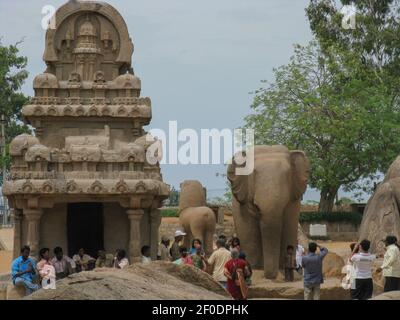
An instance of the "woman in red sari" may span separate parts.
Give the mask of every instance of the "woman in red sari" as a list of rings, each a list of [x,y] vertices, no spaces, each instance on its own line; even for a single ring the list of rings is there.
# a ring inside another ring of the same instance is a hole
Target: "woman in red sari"
[[[227,262],[224,269],[224,274],[227,278],[227,290],[235,300],[247,300],[247,288],[245,280],[245,276],[248,274],[247,265],[246,261],[239,259],[239,252],[237,249],[233,249],[231,252],[232,259]]]

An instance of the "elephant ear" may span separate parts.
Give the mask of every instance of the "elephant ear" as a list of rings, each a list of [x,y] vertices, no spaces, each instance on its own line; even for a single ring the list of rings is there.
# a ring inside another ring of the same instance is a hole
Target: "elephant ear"
[[[309,161],[304,152],[299,150],[290,151],[290,155],[292,171],[293,182],[292,187],[292,200],[300,200],[302,196],[306,190],[310,171],[310,166]]]
[[[232,193],[234,197],[239,203],[243,204],[247,202],[248,192],[248,178],[250,178],[246,175],[237,175],[235,170],[239,167],[245,167],[246,164],[238,165],[235,161],[235,157],[233,157],[232,162],[228,167],[227,172],[227,177],[231,185],[231,187]],[[245,152],[244,155],[245,157]]]

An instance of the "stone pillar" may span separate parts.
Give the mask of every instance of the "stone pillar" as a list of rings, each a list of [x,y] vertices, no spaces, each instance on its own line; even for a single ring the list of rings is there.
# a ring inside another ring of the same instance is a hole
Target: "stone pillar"
[[[152,260],[156,260],[157,258],[158,247],[159,237],[159,228],[161,223],[161,219],[160,210],[158,209],[152,209],[150,213],[150,240],[151,256]]]
[[[24,209],[24,215],[27,220],[28,225],[27,228],[27,245],[30,246],[31,250],[31,256],[38,258],[39,251],[40,231],[39,233],[40,225],[40,219],[43,212],[43,210],[41,209]]]
[[[13,247],[13,259],[17,258],[20,254],[21,246],[22,248],[21,239],[21,230],[22,214],[21,210],[17,209],[12,209],[11,216],[13,220],[14,224],[14,228]]]
[[[141,260],[141,220],[145,212],[141,209],[129,209],[127,211],[128,217],[130,221],[130,230],[129,249],[129,253],[130,263],[140,262]]]

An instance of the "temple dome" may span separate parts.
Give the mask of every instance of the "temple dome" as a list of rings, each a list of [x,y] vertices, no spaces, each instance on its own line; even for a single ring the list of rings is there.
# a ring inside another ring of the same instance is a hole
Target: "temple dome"
[[[40,74],[34,78],[33,85],[34,89],[43,88],[54,89],[58,88],[58,80],[56,76],[52,74],[48,73],[42,73],[44,74]]]
[[[140,78],[136,77],[135,75],[129,74],[125,74],[118,76],[114,81],[115,85],[117,88],[126,89],[133,89],[140,90],[141,88],[141,82]]]

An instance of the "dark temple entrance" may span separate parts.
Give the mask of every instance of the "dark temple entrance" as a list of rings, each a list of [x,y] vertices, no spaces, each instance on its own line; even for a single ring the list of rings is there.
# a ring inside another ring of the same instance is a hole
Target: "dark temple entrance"
[[[68,247],[68,253],[70,257],[77,253],[80,248],[85,248],[86,253],[96,258],[98,250],[104,248],[104,232],[103,209],[103,205],[100,203],[74,203],[68,204],[67,225]]]

